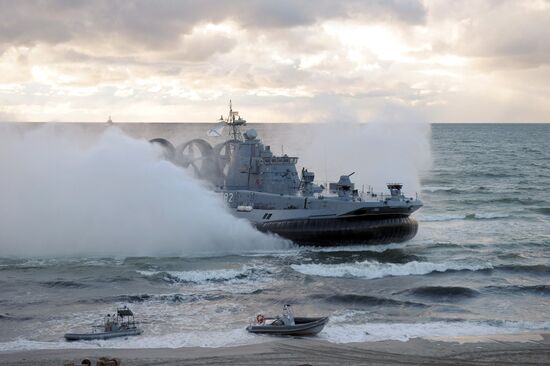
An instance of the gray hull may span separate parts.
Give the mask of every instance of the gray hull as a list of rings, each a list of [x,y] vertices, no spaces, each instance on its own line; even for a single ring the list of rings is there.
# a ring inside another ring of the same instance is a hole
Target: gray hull
[[[143,331],[140,329],[130,329],[130,330],[107,332],[89,333],[68,333],[64,335],[65,339],[69,341],[88,340],[108,339],[117,337],[136,336],[142,334]]]
[[[296,317],[294,319],[296,325],[291,326],[263,325],[251,325],[246,328],[250,333],[279,335],[302,336],[309,336],[318,334],[328,322],[328,317],[314,318]]]
[[[326,246],[364,244],[371,245],[403,242],[411,239],[416,235],[418,228],[418,222],[410,217],[398,217],[379,219],[360,217],[352,218],[303,219],[285,220],[259,223],[255,225],[260,231],[273,233],[302,245]]]

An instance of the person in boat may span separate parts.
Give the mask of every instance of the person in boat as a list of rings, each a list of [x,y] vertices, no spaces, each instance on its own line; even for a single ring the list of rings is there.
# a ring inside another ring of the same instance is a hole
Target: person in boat
[[[269,325],[278,326],[293,326],[295,325],[295,321],[293,312],[290,305],[284,305],[283,309],[283,313],[281,317],[281,315],[277,315],[276,319]],[[260,315],[256,318],[261,317],[260,321],[257,322],[261,325],[265,324],[265,318],[262,316],[264,315]]]
[[[113,319],[112,319],[110,314],[107,314],[104,324],[104,331],[107,332],[111,332],[113,329],[113,323],[114,323]]]

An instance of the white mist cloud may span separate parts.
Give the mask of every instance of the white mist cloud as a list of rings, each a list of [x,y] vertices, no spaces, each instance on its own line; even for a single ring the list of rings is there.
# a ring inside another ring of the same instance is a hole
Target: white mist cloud
[[[97,139],[81,134],[59,130],[49,126],[27,131],[17,130],[9,126],[0,126],[0,256],[110,255],[192,255],[201,253],[216,254],[247,250],[283,247],[286,243],[276,238],[259,233],[246,222],[235,218],[228,213],[220,197],[209,191],[184,171],[168,162],[159,159],[161,152],[144,140],[131,139],[116,128],[110,128]]]
[[[300,154],[300,164],[315,172],[317,182],[336,181],[340,175],[355,173],[351,178],[360,191],[363,185],[366,191],[369,185],[377,192],[386,191],[386,183],[395,182],[404,183],[404,192],[411,195],[420,191],[420,176],[431,166],[431,148],[430,144],[431,134],[430,124],[423,116],[406,107],[394,105],[377,112],[367,123],[362,123],[360,119],[342,105],[335,105],[324,119],[324,123],[310,125],[305,135],[303,127],[296,127],[296,132],[290,135],[300,138],[291,142],[291,147]]]

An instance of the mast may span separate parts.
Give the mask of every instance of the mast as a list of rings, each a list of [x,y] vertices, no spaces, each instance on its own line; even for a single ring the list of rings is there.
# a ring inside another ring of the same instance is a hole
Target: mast
[[[246,120],[245,120],[239,116],[239,112],[235,111],[232,110],[232,100],[230,100],[229,107],[230,107],[229,114],[229,115],[226,120],[226,124],[227,124],[231,126],[230,137],[234,140],[240,141],[243,139],[242,138],[239,126],[244,125],[246,124]]]
[[[232,101],[230,98],[229,108],[230,106],[229,120],[232,126],[232,137],[235,141],[237,139],[237,135],[238,131],[237,127],[235,123],[235,117],[233,113],[232,106]]]

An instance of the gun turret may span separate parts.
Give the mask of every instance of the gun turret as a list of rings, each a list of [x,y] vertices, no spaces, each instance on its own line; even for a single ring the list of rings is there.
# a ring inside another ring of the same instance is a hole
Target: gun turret
[[[314,181],[315,173],[309,171],[305,168],[302,168],[300,186],[300,190],[303,196],[312,196],[316,193],[321,193],[325,188],[317,185],[313,183]]]
[[[348,198],[354,196],[354,183],[352,183],[350,177],[356,172],[353,172],[347,175],[341,175],[339,181],[335,183],[329,183],[329,189],[331,193],[336,193],[339,197],[344,198]]]

